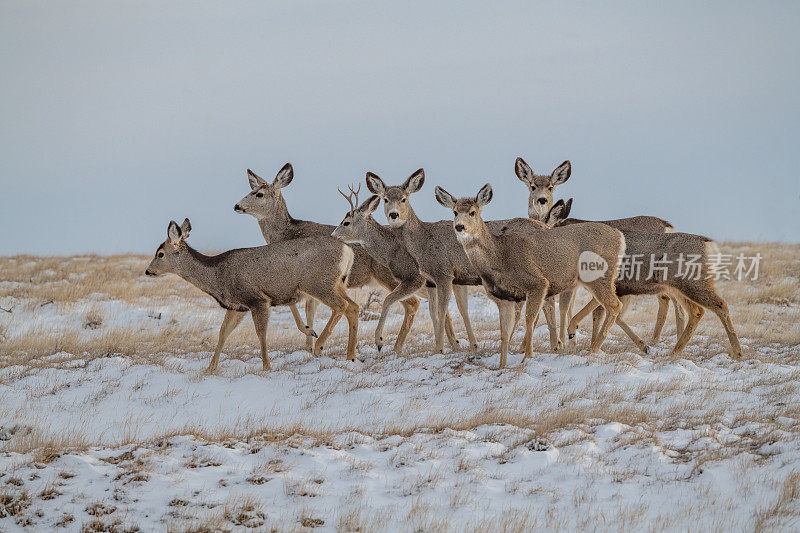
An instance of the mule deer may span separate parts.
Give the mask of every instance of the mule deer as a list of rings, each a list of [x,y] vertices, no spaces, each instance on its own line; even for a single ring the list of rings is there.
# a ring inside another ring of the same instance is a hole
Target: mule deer
[[[604,224],[592,223],[547,229],[543,227],[539,232],[493,235],[481,218],[482,208],[492,200],[492,187],[486,183],[474,198],[457,199],[440,187],[435,190],[437,201],[445,207],[453,210],[454,220],[452,225],[455,235],[477,271],[487,292],[497,303],[500,315],[501,345],[500,368],[505,366],[514,308],[513,303],[526,300],[526,328],[524,340],[525,359],[532,355],[531,342],[533,321],[538,316],[545,298],[573,288],[578,284],[584,285],[606,310],[606,319],[599,336],[590,348],[593,353],[599,350],[622,305],[615,293],[614,282],[617,272],[617,258],[625,251],[625,239],[621,232]],[[588,252],[595,254],[607,265],[607,269],[600,277],[580,279],[578,267],[581,254]]]
[[[672,354],[680,355],[690,340],[705,309],[709,309],[719,317],[730,342],[732,358],[742,358],[742,349],[732,322],[727,304],[715,290],[713,275],[713,264],[720,255],[715,243],[706,237],[683,233],[668,233],[664,234],[626,234],[626,255],[628,263],[622,275],[616,282],[617,295],[624,300],[631,295],[658,294],[667,294],[682,303],[688,312],[688,321],[678,338]],[[569,333],[572,338],[579,322],[597,307],[597,302],[591,300],[569,323]],[[641,345],[641,341],[623,320],[622,311],[616,320],[634,342]]]
[[[464,321],[470,345],[473,351],[477,349],[477,343],[468,314],[468,286],[480,285],[480,277],[470,262],[454,235],[450,223],[446,221],[424,222],[417,217],[409,201],[410,195],[420,190],[424,183],[425,176],[423,169],[418,169],[401,186],[387,186],[380,177],[370,172],[366,175],[366,182],[370,191],[384,200],[384,211],[390,227],[398,231],[407,249],[419,265],[421,271],[427,280],[434,284],[435,288],[429,287],[429,308],[434,328],[435,351],[441,353],[443,349],[443,330],[451,291],[454,293],[458,309]]]
[[[569,160],[563,162],[549,175],[536,175],[522,157],[517,157],[515,164],[515,173],[520,181],[524,183],[529,190],[528,217],[542,221],[552,208],[554,191],[557,186],[566,182],[571,177],[571,164]],[[599,221],[621,231],[626,235],[635,233],[660,234],[674,231],[673,226],[665,220],[651,216],[638,216],[628,218]],[[560,295],[559,307],[560,321],[560,342],[566,343],[567,318],[572,315],[572,308],[575,294],[570,291]],[[658,312],[653,334],[653,342],[658,341],[667,315],[670,297],[666,295],[660,295]],[[679,337],[685,322],[685,313],[677,301],[673,300],[677,332]],[[570,218],[559,223],[563,225],[586,222],[586,220]]]
[[[271,184],[248,169],[247,173],[251,192],[242,198],[233,208],[237,213],[250,215],[257,219],[263,235],[268,244],[305,237],[316,236],[330,236],[335,227],[330,225],[295,219],[289,213],[281,191],[293,181],[293,166],[287,162],[277,174]],[[391,291],[397,287],[398,283],[389,269],[371,258],[362,247],[357,245],[352,247],[355,253],[353,267],[348,280],[348,287],[355,288],[369,284],[373,279]],[[406,331],[410,329],[419,306],[419,300],[412,295],[401,301],[404,309],[404,319],[402,328]],[[305,304],[306,308],[306,322],[312,329],[317,305],[315,299],[308,299]],[[313,341],[311,336],[307,335],[306,345],[309,350]]]
[[[347,295],[345,287],[354,259],[354,251],[347,245],[330,237],[314,237],[298,239],[252,248],[235,249],[210,257],[191,248],[186,242],[192,228],[187,218],[180,227],[173,220],[168,224],[167,239],[158,248],[153,259],[145,272],[149,277],[173,272],[213,297],[226,312],[219,334],[217,346],[207,371],[212,372],[217,368],[220,353],[228,336],[240,323],[246,314],[250,311],[260,344],[263,369],[268,370],[270,365],[267,353],[266,336],[271,306],[292,305],[305,295],[312,296],[332,309],[332,315],[316,342],[314,349],[315,355],[319,355],[324,344],[342,315],[346,316],[349,326],[347,358],[354,361],[358,320],[358,306]],[[293,315],[298,328],[305,332],[305,326],[295,309]]]
[[[380,352],[383,345],[383,328],[389,310],[393,304],[411,296],[425,285],[425,278],[420,272],[418,263],[411,255],[396,232],[384,227],[374,220],[372,214],[380,203],[380,198],[374,194],[359,206],[357,197],[360,186],[356,191],[350,186],[350,194],[346,195],[340,190],[340,194],[345,197],[350,205],[350,209],[338,227],[332,232],[332,236],[350,244],[360,244],[372,258],[390,269],[393,275],[400,283],[384,298],[381,314],[375,333],[375,341]],[[398,354],[401,350],[408,333],[405,322],[399,332],[394,349]]]

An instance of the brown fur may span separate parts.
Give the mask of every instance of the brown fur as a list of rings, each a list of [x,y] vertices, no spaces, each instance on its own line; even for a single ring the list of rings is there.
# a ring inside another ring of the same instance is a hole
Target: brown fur
[[[327,224],[295,219],[289,213],[281,192],[293,179],[293,168],[288,162],[278,173],[271,184],[248,169],[248,177],[252,191],[234,207],[236,212],[253,215],[257,219],[263,235],[267,243],[271,243],[313,236],[330,236],[335,227]],[[374,280],[391,291],[395,289],[399,283],[388,268],[376,261],[360,246],[354,244],[355,257],[348,284],[350,288],[362,287]],[[401,302],[404,308],[404,323],[410,328],[419,305],[419,300],[412,295]],[[306,304],[306,321],[312,329],[317,302],[309,300]],[[307,339],[307,346],[311,345],[312,339],[309,335]]]
[[[598,351],[621,306],[614,289],[618,256],[625,250],[625,239],[619,231],[599,223],[589,223],[549,229],[543,228],[526,233],[493,235],[481,217],[481,208],[490,201],[492,196],[491,187],[487,184],[472,198],[456,199],[441,188],[436,188],[436,199],[444,206],[453,210],[455,232],[469,259],[479,273],[487,293],[498,303],[501,320],[501,367],[505,365],[510,325],[507,318],[514,313],[509,301],[527,300],[526,318],[525,357],[531,356],[532,321],[539,313],[545,298],[573,288],[580,282],[600,301],[607,311],[607,318],[597,342],[592,345],[592,352]],[[584,284],[578,277],[579,255],[585,251],[592,251],[604,259],[609,267],[604,276]]]
[[[180,228],[172,221],[168,228],[168,239],[160,246],[146,272],[149,276],[170,273],[178,275],[213,297],[227,312],[220,331],[218,346],[207,371],[216,370],[220,352],[227,337],[249,311],[252,315],[255,328],[260,341],[263,367],[269,369],[266,342],[266,332],[271,306],[291,305],[307,295],[315,298],[331,308],[334,313],[316,343],[314,353],[319,354],[327,337],[343,314],[347,317],[350,329],[347,353],[348,359],[354,360],[358,319],[358,306],[346,295],[345,286],[352,264],[352,249],[332,237],[314,237],[281,242],[259,247],[235,249],[210,257],[191,248],[185,241],[191,227],[187,219]]]

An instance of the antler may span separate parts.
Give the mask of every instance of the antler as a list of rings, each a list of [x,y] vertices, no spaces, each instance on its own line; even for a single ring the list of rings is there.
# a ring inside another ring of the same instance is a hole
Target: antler
[[[354,190],[352,185],[348,185],[348,188],[351,194],[345,194],[337,187],[338,192],[347,200],[351,208],[351,212],[355,212],[356,208],[358,204],[358,195],[360,191],[361,184],[359,182],[357,189]]]

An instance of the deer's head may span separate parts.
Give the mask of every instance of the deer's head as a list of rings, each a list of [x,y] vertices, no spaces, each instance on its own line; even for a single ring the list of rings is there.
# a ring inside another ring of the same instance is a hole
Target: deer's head
[[[384,202],[384,210],[389,226],[395,228],[402,227],[413,212],[410,205],[409,200],[410,195],[420,190],[424,183],[425,177],[423,168],[414,172],[401,186],[388,186],[375,174],[368,172],[366,178],[367,187],[374,194],[380,197]]]
[[[375,223],[372,219],[372,214],[380,203],[380,199],[377,195],[373,195],[358,206],[358,193],[360,190],[360,186],[355,190],[349,186],[350,194],[346,195],[340,190],[340,194],[345,197],[350,205],[350,209],[341,222],[332,232],[332,236],[341,240],[346,243],[356,244],[363,242],[365,233],[370,230],[370,225]]]
[[[179,268],[181,258],[187,253],[188,247],[185,241],[189,236],[191,229],[191,225],[188,217],[180,226],[174,221],[170,221],[167,230],[167,239],[158,247],[152,260],[144,273],[148,276],[156,276],[167,273],[176,273]]]
[[[478,192],[474,198],[465,198],[457,199],[438,185],[435,189],[435,195],[438,202],[442,205],[452,210],[454,218],[453,225],[457,239],[464,245],[472,243],[480,234],[484,224],[481,216],[482,208],[491,201],[493,195],[492,186],[488,182]]]
[[[234,207],[235,212],[250,215],[259,220],[273,218],[287,209],[280,190],[290,184],[293,178],[293,169],[291,163],[286,163],[277,174],[271,184],[249,169],[247,171],[248,180],[252,191],[241,199]]]
[[[530,166],[521,158],[516,158],[515,171],[518,178],[525,184],[529,191],[528,217],[542,222],[553,205],[553,195],[555,187],[567,181],[571,174],[571,166],[570,161],[565,161],[560,165],[549,175],[535,175]]]

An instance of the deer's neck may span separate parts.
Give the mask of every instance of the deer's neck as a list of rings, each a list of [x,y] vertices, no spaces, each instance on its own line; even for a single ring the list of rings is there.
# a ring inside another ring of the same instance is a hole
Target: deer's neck
[[[221,302],[221,295],[222,289],[218,281],[218,266],[219,260],[214,256],[208,256],[186,245],[188,253],[183,256],[179,266],[179,271],[176,272],[180,277]]]
[[[500,252],[496,236],[491,233],[485,223],[481,222],[479,231],[470,241],[466,242],[462,241],[462,245],[467,255],[479,271],[489,270],[500,261]]]
[[[408,216],[405,223],[403,224],[402,229],[403,232],[412,232],[419,231],[422,227],[423,222],[419,219],[413,209],[409,205]]]
[[[276,208],[263,217],[258,220],[262,233],[267,243],[274,242],[279,242],[290,238],[290,229],[294,220],[289,213],[284,199],[280,196],[276,204]]]
[[[385,266],[388,266],[390,253],[400,244],[399,238],[392,230],[382,226],[371,217],[368,221],[369,227],[363,236],[362,245],[373,258]]]

